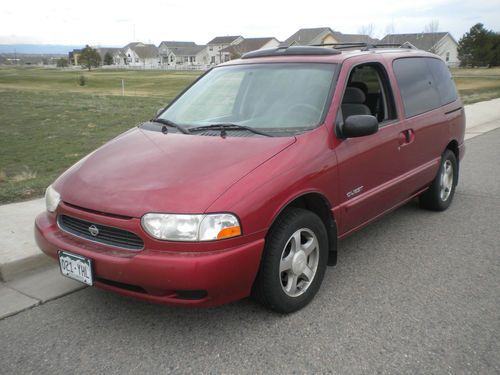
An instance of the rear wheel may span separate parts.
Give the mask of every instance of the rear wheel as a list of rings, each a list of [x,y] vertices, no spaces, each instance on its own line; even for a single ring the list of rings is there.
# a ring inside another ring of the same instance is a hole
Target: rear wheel
[[[297,311],[309,303],[317,292],[322,281],[326,267],[328,254],[328,242],[326,230],[320,218],[312,212],[297,208],[287,208],[276,221],[268,234],[259,272],[253,290],[253,294],[264,306],[278,312],[287,313]]]
[[[450,150],[446,150],[442,156],[439,171],[428,190],[420,195],[419,200],[421,207],[436,211],[442,211],[448,208],[453,198],[458,178],[458,163],[455,154]]]

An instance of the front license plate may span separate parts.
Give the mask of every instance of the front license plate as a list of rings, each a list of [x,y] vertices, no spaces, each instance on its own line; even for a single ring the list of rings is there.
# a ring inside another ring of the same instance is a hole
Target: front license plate
[[[74,254],[64,251],[59,251],[59,263],[61,271],[63,275],[86,284],[92,286],[93,284],[93,277],[92,273],[91,260],[82,256]]]

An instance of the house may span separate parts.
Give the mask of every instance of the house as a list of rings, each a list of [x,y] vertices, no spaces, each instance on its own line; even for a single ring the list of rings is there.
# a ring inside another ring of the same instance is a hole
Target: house
[[[368,35],[362,34],[344,34],[340,32],[339,32],[334,31],[333,36],[335,40],[336,41],[332,43],[356,43],[377,44],[382,42],[379,39],[373,38]]]
[[[69,63],[72,65],[79,65],[79,57],[82,51],[82,49],[74,49],[68,53],[68,55]]]
[[[289,37],[281,44],[282,46],[305,45],[331,44],[336,43],[360,43],[375,44],[381,42],[377,39],[371,38],[370,36],[361,34],[345,34],[335,31],[328,27],[321,27],[319,28],[304,28],[299,30]]]
[[[120,63],[120,59],[122,54],[122,49],[120,48],[114,48],[98,47],[96,49],[99,54],[101,58],[101,65],[105,65],[104,60],[107,53],[108,53],[112,56],[113,60],[113,65],[117,65]]]
[[[218,36],[213,39],[207,43],[207,50],[208,60],[209,64],[219,64],[223,62],[230,61],[231,57],[229,52],[222,52],[223,49],[231,45],[239,44],[244,38],[241,36]]]
[[[272,37],[264,37],[260,38],[246,38],[241,41],[237,44],[230,45],[220,51],[224,54],[229,53],[231,59],[239,58],[244,54],[251,51],[262,49],[271,48],[279,46],[280,42],[276,38]]]
[[[281,44],[282,46],[305,45],[321,44],[332,43],[336,42],[333,35],[334,33],[332,29],[328,27],[321,27],[317,28],[306,28],[300,29],[288,38]]]
[[[192,42],[162,41],[158,47],[161,65],[165,66],[166,65],[194,65],[207,64],[208,62],[207,54],[202,52],[206,50],[206,45],[198,45]]]
[[[119,65],[125,65],[139,67],[147,67],[152,68],[160,66],[160,59],[158,49],[155,45],[151,44],[146,44],[139,42],[128,43],[122,50],[122,53],[119,54]]]
[[[436,32],[434,33],[423,33],[401,34],[391,34],[387,35],[382,39],[382,43],[389,43],[404,44],[415,47],[419,49],[434,53],[440,56],[451,68],[459,65],[458,52],[457,53],[458,43],[449,32]]]

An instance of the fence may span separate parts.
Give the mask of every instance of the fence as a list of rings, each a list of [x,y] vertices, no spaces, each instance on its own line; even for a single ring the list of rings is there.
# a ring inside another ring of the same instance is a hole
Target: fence
[[[212,65],[187,65],[181,64],[179,65],[104,65],[100,67],[103,69],[112,69],[135,70],[163,70],[168,71],[166,70],[183,71],[201,71],[208,70]]]

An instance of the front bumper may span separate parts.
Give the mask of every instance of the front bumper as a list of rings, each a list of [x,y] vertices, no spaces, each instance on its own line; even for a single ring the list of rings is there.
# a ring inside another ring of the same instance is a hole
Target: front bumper
[[[264,245],[264,238],[254,238],[246,243],[217,250],[197,251],[193,247],[200,247],[204,244],[191,244],[190,251],[159,251],[148,247],[148,242],[145,242],[145,248],[140,251],[123,250],[85,240],[64,232],[57,226],[56,215],[44,212],[37,217],[35,223],[35,238],[38,245],[43,252],[55,259],[58,259],[58,251],[65,250],[92,259],[94,286],[140,299],[165,304],[207,307],[226,303],[246,297],[250,294],[253,282],[257,273]],[[91,213],[86,216],[97,216]],[[170,242],[169,247],[176,244]],[[186,245],[180,243],[180,248]]]

